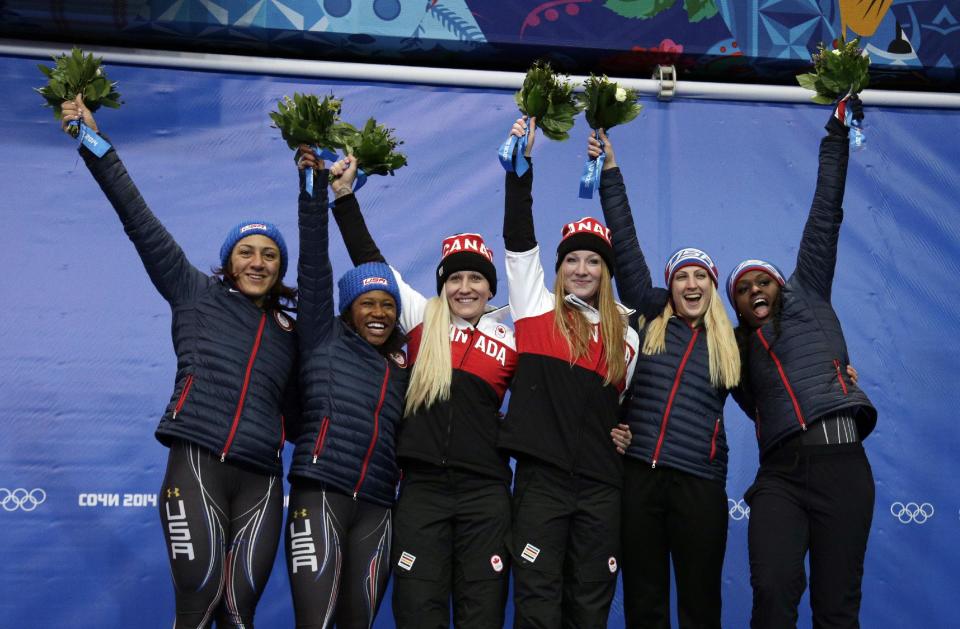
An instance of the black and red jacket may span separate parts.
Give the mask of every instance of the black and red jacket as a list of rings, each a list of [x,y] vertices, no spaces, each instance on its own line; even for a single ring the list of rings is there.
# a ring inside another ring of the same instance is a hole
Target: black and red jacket
[[[571,364],[569,347],[557,330],[554,321],[555,296],[547,290],[532,219],[532,167],[522,178],[510,172],[506,176],[504,232],[511,311],[515,325],[519,361],[512,385],[508,414],[501,428],[498,446],[516,457],[533,457],[571,473],[583,475],[618,487],[622,486],[622,458],[616,451],[609,431],[618,423],[620,403],[634,370],[638,346],[638,334],[628,326],[625,333],[624,349],[627,365],[626,378],[604,386],[606,367],[597,311],[571,294],[566,296],[567,302],[584,314],[595,327],[588,355]],[[621,306],[621,313],[627,317],[632,312]]]
[[[796,269],[781,290],[779,314],[771,321],[746,335],[743,383],[744,395],[735,390],[734,395],[744,412],[754,420],[761,457],[782,440],[807,429],[821,418],[844,410],[856,419],[860,439],[867,437],[876,425],[877,411],[868,398],[847,376],[846,365],[850,362],[842,329],[831,303],[832,284],[836,265],[839,232],[843,216],[842,206],[849,153],[849,145],[845,129],[841,131],[836,129],[821,140],[817,186],[798,252]]]
[[[513,330],[504,322],[509,310],[505,307],[488,310],[474,326],[459,317],[451,316],[450,336],[453,371],[449,399],[434,402],[429,408],[420,407],[414,414],[402,419],[397,450],[401,463],[416,461],[463,469],[510,482],[511,474],[507,456],[495,447],[501,420],[499,411],[513,375],[517,361]],[[348,195],[336,200],[334,214],[354,264],[385,260],[370,235],[354,195]],[[422,337],[424,313],[428,298],[414,290],[393,270],[400,289],[402,306],[400,324],[408,336],[409,361],[412,366],[417,358]]]
[[[706,327],[694,328],[677,315],[668,320],[663,353],[653,355],[639,354],[625,413],[633,438],[626,454],[655,467],[670,467],[707,479],[726,482],[728,452],[722,411],[729,391],[711,384]],[[653,286],[651,275],[640,247],[620,168],[612,168],[601,173],[600,196],[606,223],[610,230],[615,254],[618,291],[625,304],[637,310],[648,323],[661,314],[669,298],[668,290]],[[641,347],[647,327],[641,331]]]
[[[332,268],[329,256],[327,186],[318,186],[313,198],[304,191],[302,173],[299,200],[299,223],[300,245],[298,268],[299,303],[298,314],[301,360],[302,422],[290,428],[295,447],[289,478],[319,481],[357,498],[388,507],[394,503],[399,475],[396,459],[396,438],[408,380],[405,355],[385,356],[337,317],[334,309]],[[328,172],[324,170],[316,174],[316,181],[327,182]]]
[[[173,392],[155,435],[166,446],[175,438],[194,443],[220,456],[221,460],[239,463],[265,473],[282,473],[281,453],[284,442],[284,418],[295,420],[297,402],[296,385],[297,337],[292,319],[280,311],[263,311],[227,281],[208,276],[190,264],[182,250],[148,207],[115,151],[111,149],[100,160],[83,147],[79,152],[120,218],[155,287],[171,306],[173,346],[177,357],[177,373]]]

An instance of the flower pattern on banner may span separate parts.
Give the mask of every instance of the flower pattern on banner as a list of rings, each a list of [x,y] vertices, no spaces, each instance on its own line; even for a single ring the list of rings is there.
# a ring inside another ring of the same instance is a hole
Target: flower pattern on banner
[[[551,56],[567,71],[647,76],[656,64],[670,64],[719,81],[756,77],[790,82],[821,41],[831,43],[842,34],[849,39],[859,36],[881,84],[956,83],[960,52],[960,7],[949,0],[508,0],[161,0],[115,3],[112,13],[97,12],[90,3],[68,0],[39,7],[25,0],[12,0],[4,5],[0,36],[20,36],[26,28],[34,39],[70,32],[96,38],[106,44],[252,51],[346,60],[389,59],[400,62],[491,66],[522,70],[538,57]]]

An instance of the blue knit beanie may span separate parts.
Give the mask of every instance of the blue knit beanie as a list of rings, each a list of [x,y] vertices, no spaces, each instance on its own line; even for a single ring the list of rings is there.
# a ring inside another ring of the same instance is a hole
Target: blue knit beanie
[[[274,224],[263,221],[246,221],[238,224],[229,231],[220,249],[221,267],[226,267],[233,249],[239,240],[251,235],[264,235],[275,242],[280,251],[280,264],[278,281],[284,277],[288,262],[288,255],[285,241],[280,231]]]
[[[727,280],[727,297],[736,311],[736,304],[734,294],[735,285],[742,275],[751,271],[761,271],[766,273],[772,277],[781,287],[785,284],[784,276],[778,267],[767,261],[756,259],[749,259],[741,262],[732,270]]]
[[[346,272],[338,281],[339,295],[339,307],[341,313],[347,311],[355,300],[361,295],[370,291],[379,290],[385,291],[393,297],[396,303],[398,319],[401,311],[401,303],[399,287],[392,270],[386,263],[378,262],[368,262],[360,265]]]

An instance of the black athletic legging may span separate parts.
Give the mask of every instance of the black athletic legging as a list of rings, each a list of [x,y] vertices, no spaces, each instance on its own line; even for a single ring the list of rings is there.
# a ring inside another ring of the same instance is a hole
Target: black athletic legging
[[[283,492],[280,476],[261,474],[220,461],[214,453],[190,443],[179,441],[171,445],[167,468],[160,495],[159,508],[175,590],[176,606],[175,629],[208,628],[216,620],[218,627],[253,628],[254,609],[265,587],[276,556],[282,522]]]
[[[388,576],[392,527],[390,509],[350,496],[319,483],[292,479],[285,543],[287,565],[293,599],[297,629],[322,629],[335,625],[339,629],[366,629],[371,626],[382,599]]]

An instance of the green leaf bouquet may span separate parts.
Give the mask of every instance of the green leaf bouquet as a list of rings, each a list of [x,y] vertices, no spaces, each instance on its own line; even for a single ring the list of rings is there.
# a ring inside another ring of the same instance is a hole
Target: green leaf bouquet
[[[870,59],[859,46],[859,37],[848,42],[841,38],[836,49],[828,50],[822,42],[812,57],[814,72],[801,74],[796,77],[800,86],[815,92],[811,99],[818,104],[831,104],[848,94],[857,94],[867,87],[869,82],[869,70]]]
[[[339,119],[342,102],[332,95],[326,96],[321,100],[317,95],[294,93],[293,98],[286,96],[278,103],[276,111],[269,114],[276,128],[280,130],[283,138],[292,150],[297,150],[302,143],[322,149],[336,150],[343,149],[347,143],[357,132],[355,128]]]
[[[73,47],[72,52],[53,57],[55,63],[53,67],[37,65],[41,72],[49,79],[45,86],[35,89],[46,101],[46,106],[50,107],[58,120],[62,118],[62,102],[74,99],[78,94],[82,96],[86,108],[95,113],[101,106],[119,108],[122,102],[116,89],[117,83],[109,80],[103,71],[101,58],[96,58],[91,54],[84,55],[83,51]],[[79,129],[74,127],[69,130],[74,137],[78,135]]]
[[[368,175],[393,175],[395,170],[399,169],[407,164],[406,156],[395,149],[404,142],[395,137],[392,129],[377,123],[374,118],[370,118],[362,129],[348,136],[345,142],[344,150],[356,158],[358,167]]]
[[[577,96],[581,106],[584,110],[587,121],[591,128],[595,129],[602,128],[607,131],[614,127],[631,121],[637,117],[642,110],[642,106],[638,101],[638,94],[636,90],[622,87],[615,82],[609,80],[605,75],[598,77],[592,74],[584,83],[584,91]]]
[[[555,72],[547,61],[536,61],[526,74],[522,87],[515,95],[515,100],[521,112],[526,115],[537,119],[537,125],[544,135],[552,140],[561,141],[569,138],[569,130],[574,126],[574,117],[581,110],[573,94],[573,86],[567,78]]]

